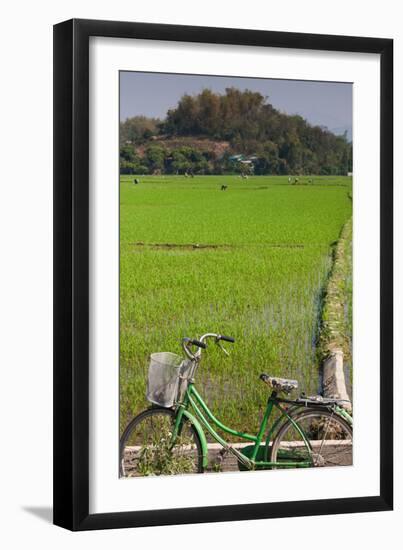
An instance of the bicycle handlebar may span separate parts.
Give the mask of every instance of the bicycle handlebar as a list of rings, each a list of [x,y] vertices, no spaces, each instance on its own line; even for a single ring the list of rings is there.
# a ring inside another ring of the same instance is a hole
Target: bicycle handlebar
[[[226,341],[231,343],[235,343],[235,339],[232,337],[222,335],[218,335],[217,338],[219,340],[221,340]]]
[[[193,339],[186,337],[182,339],[182,346],[185,353],[190,359],[195,360],[200,358],[201,354],[201,349],[207,349],[207,344],[204,343],[204,340],[208,338],[214,338],[216,343],[228,356],[228,352],[218,343],[222,340],[227,342],[234,343],[235,339],[231,337],[213,333],[207,333],[201,336],[199,340]],[[191,352],[189,348],[189,344],[197,346],[198,350],[194,353]]]
[[[181,341],[185,344],[191,344],[196,346],[200,348],[206,349],[207,347],[207,345],[203,342],[195,339],[191,339],[186,337]]]

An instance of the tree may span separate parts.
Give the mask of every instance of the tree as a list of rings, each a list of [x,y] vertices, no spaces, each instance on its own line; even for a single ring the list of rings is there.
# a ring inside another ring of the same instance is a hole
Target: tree
[[[135,151],[133,147],[127,145],[120,148],[120,159],[128,162],[133,162],[136,160],[137,156]]]
[[[138,144],[143,143],[159,133],[159,128],[160,120],[143,116],[136,116],[134,117],[128,118],[123,122],[120,123],[120,145],[123,146],[129,144]]]
[[[166,154],[164,148],[158,145],[151,145],[146,149],[144,158],[145,162],[149,169],[151,173],[157,170],[162,170],[164,167],[164,162]]]
[[[281,164],[279,156],[279,150],[277,144],[269,141],[265,143],[263,150],[258,156],[257,160],[255,164],[255,174],[259,175],[268,174],[277,174],[281,173],[280,168]]]
[[[120,150],[120,174],[133,174],[137,172],[138,165],[140,160],[136,152],[132,146],[123,146]]]
[[[184,153],[179,150],[175,150],[172,154],[172,167],[173,171],[180,173],[184,173],[188,171],[190,169],[191,165],[190,161],[187,158]]]

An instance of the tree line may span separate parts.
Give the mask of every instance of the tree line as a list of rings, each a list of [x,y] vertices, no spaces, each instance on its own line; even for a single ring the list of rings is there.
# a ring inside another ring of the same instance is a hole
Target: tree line
[[[352,171],[352,145],[345,136],[337,136],[325,128],[311,125],[299,115],[288,115],[277,110],[260,93],[247,90],[243,91],[233,88],[227,88],[224,94],[213,93],[209,88],[194,96],[184,94],[174,109],[169,110],[164,120],[141,117],[130,118],[120,124],[120,173],[178,173],[217,174],[239,172],[249,169],[256,174],[299,174],[340,175]],[[214,146],[207,146],[215,142],[227,143],[224,153],[218,154]],[[172,146],[177,138],[187,138],[187,145]],[[205,139],[207,147],[201,148],[192,143],[192,138],[199,141]],[[251,159],[248,164],[233,158],[241,156]]]

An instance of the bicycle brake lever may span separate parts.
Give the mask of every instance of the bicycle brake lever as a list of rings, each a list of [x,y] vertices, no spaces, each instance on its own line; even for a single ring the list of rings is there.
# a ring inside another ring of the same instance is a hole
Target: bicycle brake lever
[[[216,341],[216,343],[225,354],[225,355],[229,356],[230,355],[228,351],[224,348],[220,342],[221,341]]]

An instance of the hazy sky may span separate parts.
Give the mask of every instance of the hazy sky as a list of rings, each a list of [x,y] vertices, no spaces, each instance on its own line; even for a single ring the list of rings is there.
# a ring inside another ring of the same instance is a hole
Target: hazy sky
[[[156,73],[120,72],[120,119],[124,120],[129,117],[137,115],[144,115],[150,117],[164,118],[168,109],[175,107],[179,99],[184,93],[197,94],[204,88],[208,88],[215,92],[224,92],[226,87],[233,87],[257,91],[268,97],[268,101],[276,108],[288,114],[299,114],[312,124],[325,126],[337,133],[341,133],[346,129],[351,138],[352,118],[352,83],[335,83],[308,81],[263,79],[211,76],[166,74]]]

